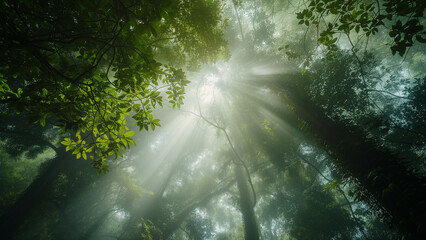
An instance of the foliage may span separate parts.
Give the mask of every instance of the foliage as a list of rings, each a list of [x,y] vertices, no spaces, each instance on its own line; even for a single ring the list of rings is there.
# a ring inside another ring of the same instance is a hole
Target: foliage
[[[244,224],[242,216],[247,215],[238,200],[245,197],[238,189],[233,171],[235,155],[239,155],[248,168],[257,200],[253,218],[258,221],[263,239],[402,239],[382,223],[376,207],[379,203],[372,194],[394,203],[398,212],[407,212],[408,218],[394,217],[415,228],[424,222],[419,210],[424,202],[422,196],[411,193],[423,191],[421,187],[411,188],[398,172],[405,171],[399,164],[392,168],[387,167],[397,161],[393,156],[402,150],[412,150],[424,155],[424,135],[414,138],[412,132],[424,132],[424,79],[402,79],[402,68],[389,70],[379,56],[365,52],[357,58],[356,49],[331,51],[332,58],[323,57],[323,49],[315,47],[314,31],[301,31],[293,12],[297,4],[285,0],[235,1],[228,6],[230,28],[226,29],[230,42],[235,44],[233,62],[205,68],[193,78],[216,77],[206,89],[215,92],[213,103],[205,104],[202,91],[196,91],[203,83],[184,86],[188,102],[182,112],[166,109],[155,113],[165,127],[138,137],[138,148],[132,147],[123,159],[110,166],[112,173],[96,177],[92,168],[83,159],[92,156],[95,149],[79,151],[80,146],[103,141],[115,142],[106,129],[106,139],[100,132],[95,138],[89,126],[85,132],[72,128],[56,158],[40,166],[39,175],[31,185],[36,190],[23,192],[24,202],[7,215],[2,215],[3,236],[15,234],[17,239],[97,239],[102,238],[129,239],[244,239]],[[129,38],[129,43],[140,42],[138,53],[145,53],[149,62],[138,61],[146,69],[140,70],[133,61],[140,54],[125,56],[118,60],[120,46],[116,41],[96,67],[101,77],[95,82],[109,81],[117,85],[105,85],[115,91],[116,97],[105,94],[105,98],[118,98],[137,86],[127,83],[135,71],[146,75],[137,77],[149,83],[150,92],[143,100],[129,103],[143,105],[147,99],[151,111],[155,107],[151,100],[160,97],[165,105],[174,90],[163,73],[173,69],[184,76],[179,68],[198,69],[199,60],[209,61],[226,54],[221,47],[222,36],[215,31],[207,32],[212,22],[196,21],[201,18],[218,20],[215,30],[226,25],[215,15],[221,12],[221,6],[214,1],[166,1],[146,5],[146,10],[160,9],[160,23],[150,28],[136,41]],[[56,148],[58,130],[52,127],[64,123],[53,113],[47,117],[44,129],[38,124],[29,125],[24,119],[29,112],[32,123],[39,118],[35,115],[44,103],[48,111],[62,104],[49,102],[53,96],[40,99],[1,100],[0,110],[8,107],[7,116],[0,116],[0,141],[4,141],[4,152],[0,151],[1,201],[4,207],[14,200],[22,185],[21,179],[37,172],[33,155],[41,154],[48,146]],[[94,46],[103,53],[101,42],[89,42],[79,38],[69,43],[49,42],[36,45],[53,66],[70,76],[84,72],[83,65],[90,68],[89,59],[74,57],[72,49]],[[0,62],[12,62],[29,77],[33,72],[18,65],[18,60],[32,58],[24,63],[30,68],[40,70],[40,79],[47,70],[24,49],[11,48]],[[19,71],[16,77],[6,83],[12,92],[36,90],[38,82],[25,82]],[[136,123],[119,107],[109,109],[108,121],[121,121],[122,126]],[[118,133],[119,145],[129,143],[134,130],[129,127]],[[60,65],[54,57],[60,52],[75,69]],[[209,123],[188,114],[189,109],[198,109]],[[83,94],[64,104],[80,107]],[[56,80],[61,91],[66,80],[52,74],[52,84]],[[18,11],[25,22],[36,16],[27,11]],[[276,50],[279,45],[292,60],[286,62]],[[18,117],[13,113],[20,100],[25,106]],[[146,19],[132,26],[132,31],[152,20]],[[16,22],[20,33],[26,27],[17,16]],[[376,148],[385,149],[393,147],[387,154],[377,154]],[[403,148],[401,143],[390,144],[390,140],[412,142]],[[148,71],[153,62],[160,64],[159,70]],[[72,151],[81,159],[69,162]],[[46,93],[56,95],[55,87],[49,87]],[[26,156],[31,159],[13,161],[16,156]],[[10,7],[13,16],[14,6],[22,10],[22,2]],[[158,85],[152,83],[154,75],[159,76]],[[90,84],[91,77],[83,77],[81,81]],[[102,19],[113,19],[114,15],[109,13]],[[56,34],[54,38],[65,38],[69,35]],[[87,10],[102,13],[104,8]],[[80,84],[81,88],[90,90],[90,86]],[[128,114],[135,117],[136,111],[132,109]],[[142,128],[152,128],[151,124],[144,124]],[[31,33],[25,38],[33,38],[36,33]],[[216,131],[212,124],[224,129]],[[381,167],[372,166],[380,160]],[[292,74],[303,68],[302,74]],[[39,19],[37,24],[47,25]],[[86,34],[76,30],[73,34]],[[280,15],[276,11],[288,11]],[[173,13],[175,23],[169,17]]]
[[[185,227],[189,233],[188,234],[190,239],[210,239],[212,236],[212,232],[214,232],[214,229],[211,220],[207,218],[204,218],[198,214],[195,213],[191,214],[191,215],[186,222]]]
[[[303,77],[303,83],[306,90],[315,102],[323,107],[327,114],[334,116],[344,117],[365,114],[371,105],[369,95],[369,91],[377,86],[377,75],[374,67],[377,66],[377,62],[372,54],[368,54],[359,62],[347,51],[340,50],[333,52],[333,57],[320,59],[314,62],[310,70]]]
[[[163,46],[171,46],[188,60],[192,67],[204,62],[210,62],[224,55],[226,49],[221,30],[223,24],[220,19],[221,6],[219,1],[167,1],[103,0],[101,1],[56,1],[52,2],[40,1],[3,1],[0,8],[2,19],[0,26],[1,59],[0,64],[0,102],[18,113],[29,112],[31,121],[45,125],[48,117],[54,117],[61,133],[74,132],[75,137],[65,139],[62,143],[79,158],[91,159],[93,166],[104,172],[108,170],[105,160],[109,155],[122,156],[120,150],[128,148],[136,142],[132,139],[134,132],[129,129],[126,116],[131,115],[140,130],[154,129],[161,124],[152,114],[153,108],[167,101],[174,107],[180,107],[183,103],[183,96],[188,82],[182,69],[162,64],[155,59],[157,50]]]
[[[305,239],[353,239],[354,235],[353,228],[356,224],[347,211],[346,211],[334,200],[329,192],[317,190],[311,190],[304,196],[303,205],[295,214],[290,232],[290,235],[296,239],[300,240]]]
[[[13,110],[9,109],[6,109],[0,113],[0,141],[4,142],[3,149],[13,158],[18,158],[22,153],[28,158],[34,158],[39,154],[46,150],[49,147],[55,150],[56,146],[54,145],[57,140],[58,131],[53,128],[52,124],[48,121],[45,128],[41,128],[39,125],[29,124],[27,117],[29,116],[24,114],[19,115],[15,114]]]
[[[142,239],[147,240],[151,240],[156,239],[160,240],[163,239],[161,230],[157,227],[149,220],[145,220],[142,218],[141,217],[142,225],[142,231],[141,235]]]
[[[385,26],[390,29],[389,34],[393,41],[391,47],[392,54],[398,53],[401,57],[406,52],[407,48],[413,46],[414,42],[426,43],[426,30],[424,30],[424,22],[421,22],[424,18],[425,5],[422,0],[399,0],[369,1],[363,1],[347,0],[343,1],[337,0],[310,0],[307,8],[297,13],[297,18],[300,19],[299,24],[304,24],[307,26],[324,26],[317,41],[331,49],[337,49],[335,44],[338,39],[337,33],[343,33],[348,35],[352,32],[359,33],[367,37],[378,33],[381,26]]]

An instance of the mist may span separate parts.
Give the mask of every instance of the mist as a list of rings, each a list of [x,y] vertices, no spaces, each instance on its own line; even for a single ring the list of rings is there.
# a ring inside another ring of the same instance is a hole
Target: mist
[[[100,1],[92,4],[80,2],[74,6],[55,3],[34,6],[10,1],[0,4],[6,20],[0,26],[3,54],[0,67],[0,223],[4,239],[224,239],[342,240],[421,239],[426,230],[425,141],[426,111],[424,23],[424,6],[413,5],[404,13],[384,7],[391,1],[356,3],[333,1],[284,1],[278,0],[222,1],[134,1]],[[87,36],[84,26],[97,31]],[[342,19],[347,11],[352,18]]]

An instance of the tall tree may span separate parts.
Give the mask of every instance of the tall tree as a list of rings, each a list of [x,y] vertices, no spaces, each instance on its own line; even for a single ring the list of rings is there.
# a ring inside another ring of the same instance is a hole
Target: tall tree
[[[420,179],[409,171],[403,164],[399,156],[383,147],[379,146],[374,140],[367,137],[362,129],[340,120],[332,119],[306,95],[301,87],[296,84],[298,77],[292,76],[275,76],[275,88],[282,94],[284,100],[305,125],[308,130],[323,147],[331,153],[334,162],[344,174],[348,178],[354,179],[361,187],[359,194],[371,203],[383,208],[391,217],[393,223],[400,227],[401,231],[410,239],[417,239],[425,234],[425,216],[417,211],[425,204],[426,190],[424,183],[424,179]]]
[[[254,201],[252,189],[249,184],[247,173],[242,165],[235,165],[235,173],[237,180],[237,184],[239,192],[240,210],[242,212],[244,225],[245,240],[257,240],[261,237],[257,220],[257,217],[254,210]]]

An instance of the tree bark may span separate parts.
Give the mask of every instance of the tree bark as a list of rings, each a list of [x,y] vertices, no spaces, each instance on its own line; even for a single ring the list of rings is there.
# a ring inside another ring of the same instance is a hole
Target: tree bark
[[[244,227],[245,237],[246,240],[260,240],[260,234],[256,216],[254,210],[254,202],[252,190],[249,185],[248,181],[248,177],[246,172],[242,165],[235,164],[235,173],[237,181],[237,184],[240,196],[240,210],[243,216]]]

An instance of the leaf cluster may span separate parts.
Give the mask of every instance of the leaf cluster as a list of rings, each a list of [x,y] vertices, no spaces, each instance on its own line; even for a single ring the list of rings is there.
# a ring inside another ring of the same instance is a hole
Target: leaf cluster
[[[396,0],[391,0],[372,2],[357,1],[351,0],[342,1],[336,0],[311,0],[308,7],[296,13],[299,24],[303,24],[307,26],[324,26],[317,41],[332,50],[335,49],[335,44],[338,39],[335,34],[342,33],[348,35],[352,32],[364,35],[368,38],[370,35],[374,35],[378,33],[381,26],[391,25],[391,29],[388,36],[392,38],[391,50],[393,55],[397,53],[402,57],[407,49],[413,45],[415,41],[422,43],[426,43],[426,32],[420,20],[424,17],[425,6],[421,1],[413,0],[408,1]]]
[[[0,103],[19,113],[26,113],[32,116],[32,121],[45,126],[48,117],[54,117],[61,133],[74,132],[74,137],[65,139],[62,143],[79,158],[92,159],[92,165],[106,173],[107,169],[106,158],[111,155],[122,156],[121,151],[136,143],[131,137],[135,134],[127,125],[126,116],[131,116],[140,130],[154,129],[161,124],[151,113],[156,106],[163,107],[164,97],[176,108],[182,105],[186,86],[189,82],[182,70],[159,62],[156,57],[159,48],[171,47],[187,57],[180,65],[195,65],[205,62],[210,62],[225,54],[226,50],[222,32],[221,5],[219,1],[168,1],[102,0],[100,1],[56,1],[52,2],[4,1],[0,4],[2,20],[0,26],[1,59],[0,64]]]

